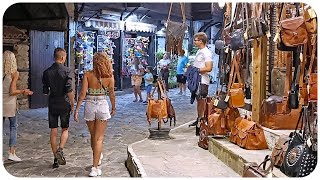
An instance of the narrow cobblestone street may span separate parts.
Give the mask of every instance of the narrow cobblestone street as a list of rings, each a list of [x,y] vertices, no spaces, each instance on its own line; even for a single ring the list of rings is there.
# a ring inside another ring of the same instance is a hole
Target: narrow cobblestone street
[[[90,143],[90,135],[83,117],[83,106],[81,109],[81,119],[78,124],[71,118],[68,141],[64,151],[67,162],[67,164],[56,169],[52,169],[53,158],[50,146],[49,135],[50,130],[48,127],[47,108],[28,110],[21,110],[18,116],[18,126],[17,154],[23,161],[18,163],[10,162],[7,159],[4,164],[6,170],[14,176],[19,177],[87,177],[91,169],[92,163],[92,159]],[[130,177],[130,176],[125,166],[125,162],[127,158],[127,146],[130,144],[145,138],[149,135],[145,112],[147,106],[142,103],[133,103],[133,93],[116,97],[116,102],[117,114],[109,120],[105,136],[103,151],[104,158],[101,165],[102,173],[102,177]],[[176,112],[178,126],[191,121],[196,117],[196,103],[190,105],[190,96],[185,96],[177,95],[179,89],[173,89],[168,93]],[[7,157],[8,147],[9,122],[5,120],[4,129],[5,135],[3,149],[4,153],[4,157]],[[210,86],[209,94],[213,94],[216,84]],[[153,120],[152,127],[156,127],[157,123]],[[169,128],[169,122],[163,126]],[[145,97],[145,91],[142,96]]]

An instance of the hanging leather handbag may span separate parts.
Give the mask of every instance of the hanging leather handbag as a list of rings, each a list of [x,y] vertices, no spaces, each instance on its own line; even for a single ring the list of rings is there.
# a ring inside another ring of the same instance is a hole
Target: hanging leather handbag
[[[244,98],[245,98],[243,89],[244,87],[242,80],[240,76],[239,66],[237,62],[237,61],[240,57],[240,53],[238,52],[235,53],[234,58],[232,61],[232,65],[231,70],[228,87],[230,99],[229,97],[229,103],[231,107],[237,108],[242,107],[245,105]],[[235,80],[236,76],[237,76],[239,83],[235,83]],[[234,73],[235,71],[235,75]],[[232,82],[231,80],[232,78]]]
[[[317,73],[313,73],[311,74],[310,75],[310,82],[309,87],[310,85],[309,94],[309,100],[317,100]]]
[[[182,16],[182,23],[180,22],[175,22],[170,20],[170,17],[172,9],[173,4],[171,2],[170,8],[168,14],[166,30],[166,48],[167,52],[171,52],[176,53],[182,48],[182,42],[184,38],[185,34],[185,32],[187,29],[186,19],[185,10],[185,3],[180,3],[180,5]]]
[[[244,33],[243,29],[235,29],[232,33],[231,31],[230,38],[230,48],[235,51],[236,50],[242,49],[244,46],[244,39],[243,35]]]
[[[262,3],[258,3],[252,4],[252,13],[253,13],[251,18],[248,17],[249,11],[248,4],[246,3],[241,3],[246,6],[245,9],[242,10],[242,17],[245,17],[246,24],[248,35],[248,39],[255,39],[263,36],[266,35],[269,30],[269,27],[267,21],[264,20],[266,19]],[[261,14],[262,12],[264,16],[262,17],[261,18]],[[247,17],[244,16],[246,15]]]
[[[306,130],[309,129],[307,132],[310,132],[310,127],[310,123],[308,119],[308,107],[304,106],[301,111],[297,125],[295,131],[290,134],[290,138],[288,148],[282,165],[280,168],[281,172],[282,172],[288,176],[293,177],[304,177],[308,175],[313,172],[317,164],[317,152],[313,151],[310,144],[307,142],[311,136],[311,134],[306,134]],[[297,132],[298,125],[301,121],[301,127],[305,130]]]
[[[288,148],[289,140],[290,139],[289,137],[285,135],[281,135],[275,145],[273,149],[272,150],[271,158],[274,163],[274,166],[280,168],[284,160],[285,155]]]
[[[234,143],[243,148],[250,150],[254,150],[267,149],[268,147],[262,126],[251,120],[240,117],[238,117],[235,121],[234,125],[231,129],[230,140],[230,142]]]
[[[208,150],[208,124],[206,119],[205,118],[201,118],[203,119],[200,119],[200,131],[199,135],[198,146],[206,150]]]
[[[267,155],[262,163],[259,166],[257,163],[253,162],[245,163],[244,166],[244,171],[242,177],[255,177],[262,178],[269,177],[273,177],[273,173],[272,175],[273,170],[273,166],[274,166],[273,162],[269,156],[270,155]],[[269,160],[270,162],[270,164],[267,169],[266,166],[266,165]]]
[[[281,21],[280,22],[280,37],[285,46],[292,47],[296,47],[300,45],[304,45],[307,42],[308,38],[308,34],[306,28],[305,21],[303,16],[299,16],[299,7],[296,7],[296,17],[285,19]],[[284,8],[284,3],[282,3],[282,5],[279,20],[281,19],[282,12]]]
[[[304,17],[307,31],[310,33],[317,33],[317,16],[315,10],[311,8],[311,5],[310,7],[309,5],[304,7]]]

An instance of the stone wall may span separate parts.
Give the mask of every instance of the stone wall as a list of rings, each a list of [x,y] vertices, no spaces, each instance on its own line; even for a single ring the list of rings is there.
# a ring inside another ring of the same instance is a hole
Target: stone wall
[[[24,44],[16,44],[14,45],[14,49],[17,61],[18,70],[20,75],[17,84],[17,89],[24,89],[29,88],[30,90],[29,83],[29,45],[26,43],[22,43]],[[18,98],[19,109],[29,109],[29,96],[19,95]]]

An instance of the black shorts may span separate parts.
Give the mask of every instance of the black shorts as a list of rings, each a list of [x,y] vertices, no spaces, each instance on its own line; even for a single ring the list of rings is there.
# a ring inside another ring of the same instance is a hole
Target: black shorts
[[[199,89],[200,87],[199,92],[198,98],[206,98],[208,94],[208,88],[209,86],[205,84],[200,84]]]
[[[59,127],[58,124],[58,120],[60,116],[60,126],[62,128],[68,128],[69,126],[70,112],[64,113],[59,113],[55,114],[50,112],[48,113],[49,119],[49,128],[57,128]]]
[[[186,82],[186,76],[185,76],[182,74],[177,74],[177,81],[178,83],[182,83],[185,84]]]

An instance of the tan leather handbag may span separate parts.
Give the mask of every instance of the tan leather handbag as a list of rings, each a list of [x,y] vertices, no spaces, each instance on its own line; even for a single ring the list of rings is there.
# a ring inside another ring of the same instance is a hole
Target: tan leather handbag
[[[238,109],[236,108],[232,108],[228,107],[225,111],[225,114],[227,121],[226,127],[228,131],[231,131],[231,129],[234,125],[234,123],[236,119],[236,118],[240,117],[240,114]]]
[[[268,147],[262,126],[248,119],[242,118],[243,117],[238,117],[235,121],[235,123],[231,130],[230,138],[230,142],[234,143],[243,148],[250,150],[252,150],[267,149]]]
[[[158,129],[161,129],[162,120],[168,118],[167,105],[167,100],[165,96],[164,95],[163,90],[161,87],[160,83],[158,81],[158,86],[153,89],[151,96],[152,97],[148,99],[147,110],[146,112],[147,120],[149,124],[150,127],[151,125],[151,120],[153,119],[157,119],[158,121]],[[158,100],[155,100],[153,96],[156,89],[157,89],[159,88],[160,95]]]
[[[219,109],[215,109],[216,112],[210,115],[209,114],[208,121],[208,134],[215,135],[225,135],[227,134],[227,130],[226,126],[227,122],[225,121],[227,121],[224,113],[223,110]]]
[[[313,9],[309,6],[305,6],[304,9],[304,17],[307,31],[310,33],[317,33],[317,16],[315,10]]]
[[[272,151],[271,158],[274,163],[274,166],[280,168],[284,160],[285,155],[288,148],[289,140],[290,139],[289,137],[285,135],[281,135],[279,138]]]
[[[237,51],[232,61],[231,70],[229,79],[228,88],[230,98],[229,99],[229,103],[231,107],[236,108],[242,107],[245,105],[244,98],[245,100],[245,95],[243,89],[244,86],[242,80],[240,76],[239,66],[237,61],[240,60],[241,56],[241,55],[240,51]],[[235,83],[236,76],[239,82],[237,83]]]

